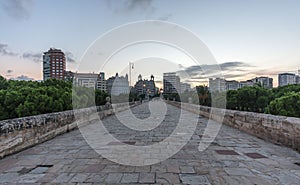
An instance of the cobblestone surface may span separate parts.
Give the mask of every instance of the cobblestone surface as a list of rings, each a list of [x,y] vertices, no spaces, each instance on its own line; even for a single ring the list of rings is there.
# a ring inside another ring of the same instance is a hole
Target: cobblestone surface
[[[83,184],[247,184],[299,184],[300,180],[300,162],[300,154],[288,148],[272,144],[224,125],[223,124],[217,137],[205,151],[201,152],[198,151],[198,146],[207,123],[207,119],[199,117],[199,121],[195,132],[191,139],[179,152],[168,159],[157,164],[146,166],[126,166],[115,163],[102,157],[93,150],[86,142],[78,130],[67,133],[57,137],[51,140],[0,160],[0,184]],[[111,116],[102,120],[108,131],[122,142],[125,142],[132,145],[149,145],[160,142],[170,135],[174,130],[178,121],[181,110],[177,108],[167,105],[167,114],[163,122],[151,131],[138,131],[132,130],[119,123],[115,116]],[[149,117],[150,112],[145,103],[130,110],[141,119]],[[192,113],[185,112],[192,120],[199,116]],[[157,151],[158,156],[160,151]]]

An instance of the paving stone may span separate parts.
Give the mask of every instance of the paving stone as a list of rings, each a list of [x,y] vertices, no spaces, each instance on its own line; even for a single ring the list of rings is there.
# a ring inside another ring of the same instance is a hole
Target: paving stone
[[[240,155],[238,153],[232,150],[216,150],[217,153],[221,155]]]
[[[91,174],[91,175],[87,177],[86,182],[96,183],[100,183],[104,182],[106,178],[108,175],[109,174],[103,173],[95,173]]]
[[[22,175],[18,178],[18,182],[21,183],[35,183],[40,179],[46,175],[44,174],[24,174],[26,175]]]
[[[245,168],[224,168],[226,172],[228,175],[243,176],[254,176],[253,174],[249,169]]]
[[[195,173],[195,171],[193,167],[194,166],[180,166],[180,172],[183,173]]]
[[[258,153],[245,153],[245,155],[253,159],[267,158],[265,156]]]
[[[180,173],[179,166],[180,165],[175,165],[169,164],[171,165],[167,165],[167,172],[174,173]]]
[[[105,182],[110,183],[119,183],[120,182],[123,175],[123,173],[109,173],[106,179],[105,178]]]
[[[49,167],[37,167],[31,171],[29,172],[32,174],[42,174],[48,171]]]
[[[139,183],[155,183],[155,173],[140,173],[139,178]]]
[[[178,174],[170,173],[156,173],[156,183],[161,183],[165,184],[163,183],[170,184],[175,184],[180,183],[179,177]]]
[[[208,176],[202,175],[186,174],[180,174],[180,179],[183,184],[189,184],[194,185],[192,184],[197,185],[195,184],[201,185],[199,184],[204,185],[209,185],[211,184],[207,177]]]
[[[137,183],[139,178],[139,173],[124,173],[122,179],[121,178],[121,183]]]
[[[84,166],[83,172],[90,173],[97,173],[102,172],[102,171],[105,167],[105,165],[99,164],[88,164]]]
[[[78,183],[85,182],[87,178],[90,174],[86,173],[78,173],[74,175],[74,176],[70,181],[70,182],[74,182]]]
[[[41,183],[48,183],[53,181],[58,175],[59,174],[51,173],[47,173],[36,182]]]
[[[2,173],[4,174],[0,174],[0,183],[2,183],[15,182],[15,179],[19,177],[19,174],[17,173]]]
[[[58,183],[66,183],[68,182],[73,178],[74,174],[70,173],[62,173],[54,179],[53,182]]]

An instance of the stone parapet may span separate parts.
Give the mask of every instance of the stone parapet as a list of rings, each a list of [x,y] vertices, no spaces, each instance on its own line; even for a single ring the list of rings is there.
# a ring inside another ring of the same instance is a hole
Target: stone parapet
[[[96,119],[101,119],[105,117],[113,114],[117,112],[123,111],[131,107],[136,105],[138,103],[132,102],[128,107],[128,103],[113,104],[110,108],[105,105],[101,106],[60,112],[46,114],[12,119],[0,121],[0,158],[18,152],[27,148],[46,141],[55,137],[58,135],[62,134],[86,124]]]
[[[300,151],[300,118],[280,116],[259,113],[240,111],[214,108],[192,104],[176,102],[172,101],[165,101],[170,104],[198,114],[204,117],[217,121],[245,132],[267,141],[289,147],[295,150]],[[224,117],[221,116],[224,115]]]

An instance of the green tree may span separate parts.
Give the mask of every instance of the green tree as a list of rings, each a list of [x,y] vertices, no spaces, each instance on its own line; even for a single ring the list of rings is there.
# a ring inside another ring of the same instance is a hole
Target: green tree
[[[289,116],[296,117],[300,117],[300,92],[289,92],[284,95],[275,99],[276,100],[271,101],[269,105],[266,110],[266,114],[267,113],[278,115]]]
[[[238,109],[239,105],[237,97],[238,94],[236,90],[231,90],[227,91],[227,103],[226,107],[229,109]]]

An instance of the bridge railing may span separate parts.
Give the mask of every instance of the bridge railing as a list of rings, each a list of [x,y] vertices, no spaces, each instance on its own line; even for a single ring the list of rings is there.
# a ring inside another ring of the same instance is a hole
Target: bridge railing
[[[125,103],[113,104],[109,107],[106,105],[73,110],[65,111],[26,117],[19,118],[0,121],[0,158],[18,152],[27,148],[46,141],[55,137],[58,135],[65,133],[78,127],[87,124],[96,119],[101,119],[105,117],[113,114],[116,112],[124,111],[130,107],[139,104],[136,102],[131,103]]]
[[[218,122],[221,122],[226,125],[230,126],[267,141],[289,147],[295,150],[300,151],[300,118],[281,116],[251,112],[231,110],[214,108],[192,104],[187,103],[170,101],[165,101],[168,103],[195,113],[207,118],[209,118]],[[223,115],[217,113],[224,113]]]

